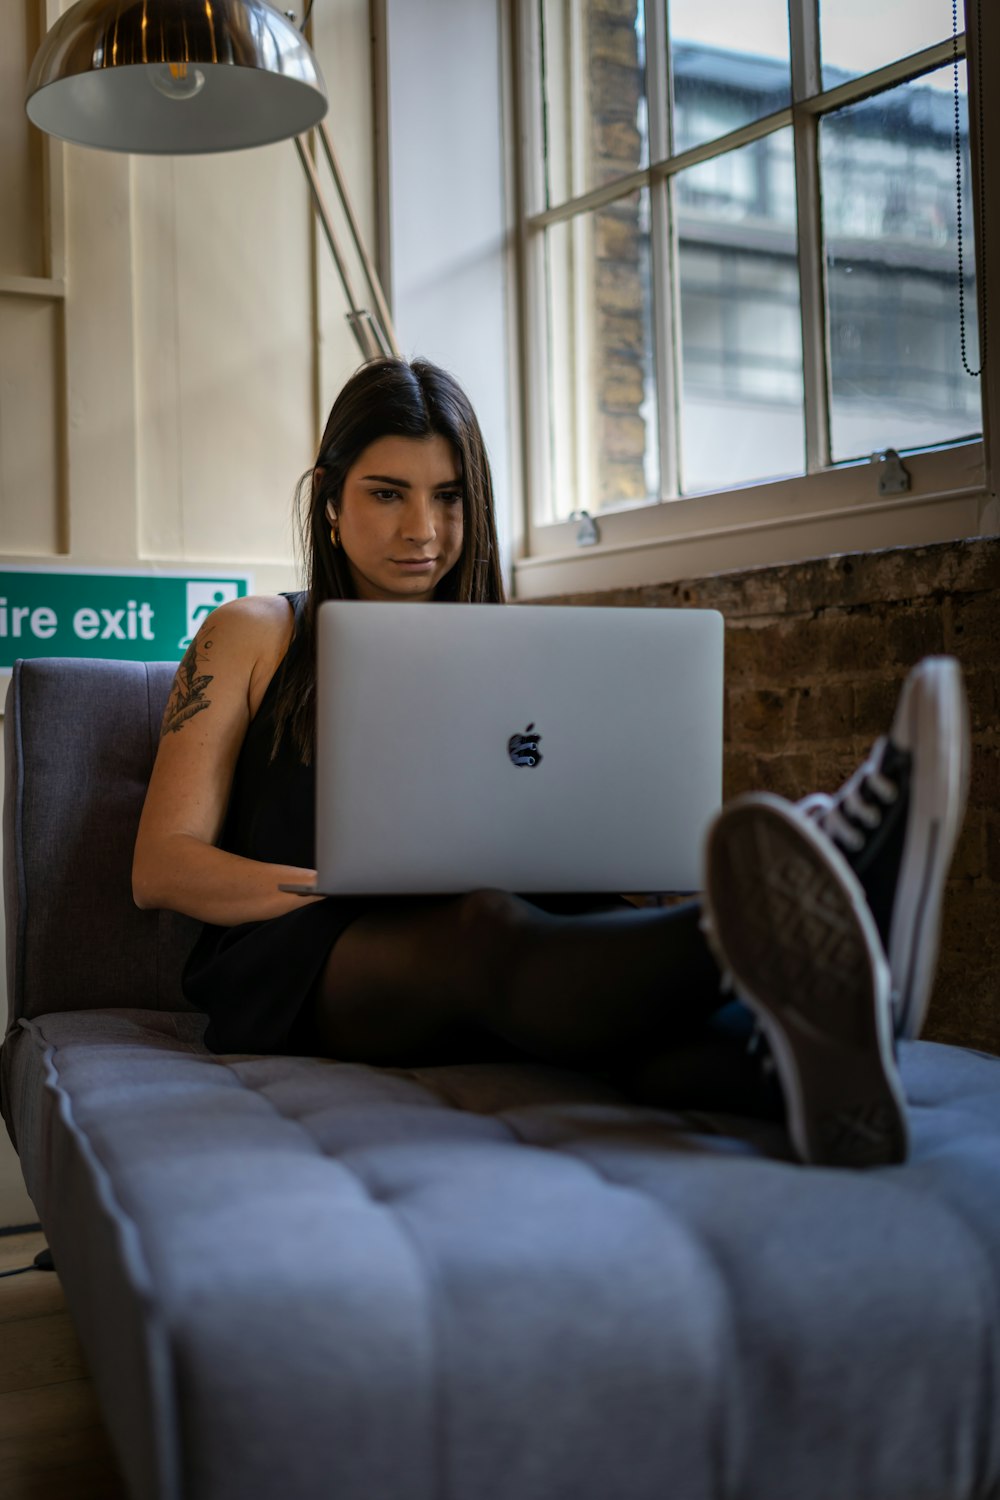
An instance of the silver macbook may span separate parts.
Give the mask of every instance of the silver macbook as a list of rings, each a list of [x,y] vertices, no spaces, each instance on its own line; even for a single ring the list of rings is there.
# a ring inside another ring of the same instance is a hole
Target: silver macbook
[[[722,794],[723,620],[716,611],[476,605],[327,602],[318,615],[316,891],[326,894],[427,894],[497,887],[522,893],[686,891],[699,888],[702,836]]]

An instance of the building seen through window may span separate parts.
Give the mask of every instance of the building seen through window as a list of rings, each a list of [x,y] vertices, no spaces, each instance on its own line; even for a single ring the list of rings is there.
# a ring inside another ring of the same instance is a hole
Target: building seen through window
[[[548,519],[570,511],[713,490],[805,472],[805,421],[795,151],[789,115],[790,58],[680,38],[670,47],[672,158],[771,115],[777,118],[766,134],[633,189],[611,203],[548,223],[544,229],[550,428]],[[831,462],[862,458],[879,449],[929,447],[975,436],[982,428],[979,383],[963,370],[960,356],[953,73],[947,65],[819,116],[818,147]],[[546,196],[548,209],[657,159],[655,133],[650,147],[645,21],[642,4],[578,6],[574,37],[559,27],[559,6],[541,1],[545,40]],[[967,348],[970,365],[977,367],[975,256],[964,62],[959,70]],[[823,85],[828,91],[855,75],[824,61]],[[675,397],[665,402],[658,387],[668,367]],[[662,444],[661,422],[674,423],[673,442]],[[663,452],[673,453],[673,473],[660,473]],[[657,218],[656,193],[664,194],[663,217]]]

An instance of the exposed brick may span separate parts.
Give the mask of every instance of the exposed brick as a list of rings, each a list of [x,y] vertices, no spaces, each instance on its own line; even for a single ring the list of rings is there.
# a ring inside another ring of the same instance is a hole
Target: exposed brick
[[[992,883],[1000,886],[1000,814],[993,814],[987,813],[984,819],[984,844],[986,877]]]
[[[640,355],[644,352],[645,340],[644,322],[641,316],[602,308],[598,311],[597,326],[599,343],[606,356],[614,351],[626,355],[633,354]]]
[[[1000,663],[1000,591],[994,593],[959,596],[953,600],[952,629],[953,648],[965,664]]]
[[[928,554],[936,551],[942,559],[942,573],[941,586],[954,593],[992,592],[1000,594],[1000,548],[996,537],[970,538],[959,544],[945,543],[936,548],[925,549]]]
[[[812,792],[832,793],[838,790],[855,771],[861,758],[856,748],[850,745],[833,746],[829,745],[817,749],[813,756],[813,783],[803,789],[803,795]]]
[[[939,607],[905,605],[893,610],[872,611],[865,607],[843,614],[832,613],[821,616],[815,623],[818,628],[810,633],[815,643],[815,670],[847,674],[868,673],[899,663],[906,669],[924,655],[943,650],[943,626]]]
[[[732,688],[727,696],[729,701],[729,733],[734,744],[751,743],[758,751],[781,748],[787,738],[788,704],[785,696],[772,690],[744,689]]]
[[[607,365],[599,371],[598,381],[599,401],[604,408],[634,411],[642,401],[644,395],[642,373],[638,366],[616,363]]]
[[[644,306],[644,293],[639,276],[624,274],[621,266],[614,262],[600,261],[597,265],[595,281],[595,297],[601,308],[615,312],[641,312]]]
[[[808,741],[838,739],[851,734],[854,727],[854,690],[850,683],[827,685],[822,684],[801,688],[792,693],[791,711],[792,731],[796,738]]]
[[[595,219],[595,251],[598,259],[638,266],[639,257],[639,233],[637,212],[630,220],[617,215],[598,213]]]
[[[885,677],[873,677],[856,683],[854,687],[854,732],[862,737],[872,740],[886,733],[891,725],[904,677]]]
[[[1000,592],[1000,538],[982,537],[954,542],[818,558],[795,564],[730,571],[706,578],[661,585],[665,589],[688,585],[704,590],[729,619],[758,618],[765,614],[810,615],[821,609],[836,609],[862,604],[882,606],[888,601],[899,604],[956,593]]]
[[[621,172],[631,172],[639,167],[642,155],[642,138],[633,120],[616,119],[612,120],[595,121],[592,137],[595,156],[606,161],[622,163]],[[603,212],[601,218],[611,217]]]
[[[789,566],[782,570],[781,584],[786,598],[785,608],[790,611],[805,612],[820,609],[845,609],[861,604],[872,604],[885,594],[875,594],[863,584],[865,573],[865,564],[860,556],[850,554],[811,561]]]
[[[944,625],[941,605],[932,601],[923,605],[914,605],[906,609],[893,610],[888,613],[887,620],[886,654],[889,661],[900,663],[905,671],[924,656],[944,652]]]
[[[739,786],[739,791],[766,791],[796,801],[812,789],[813,773],[812,756],[801,752],[766,754],[747,752],[745,758],[738,756],[733,758],[732,767],[727,766],[732,783]],[[727,783],[725,788],[727,797],[738,793]]]
[[[614,462],[604,458],[600,466],[600,486],[603,501],[644,499],[647,494],[644,466],[641,460],[629,462]]]
[[[742,573],[719,574],[701,582],[710,588],[713,602],[727,617],[736,620],[786,616],[791,614],[810,615],[814,613],[812,608],[794,611],[789,608],[783,569],[771,569],[761,568]]]
[[[949,873],[952,880],[980,880],[986,872],[986,855],[984,822],[981,814],[971,811],[966,818],[958,840]]]
[[[636,68],[638,64],[638,52],[636,32],[630,17],[626,17],[619,21],[608,19],[599,20],[593,16],[590,31],[590,54],[592,59],[606,59],[628,68]]]
[[[680,607],[687,606],[705,608],[714,608],[710,595],[694,584],[679,584],[671,589],[671,595],[673,602],[673,607]],[[642,593],[651,595],[660,590],[654,589],[645,589]]]
[[[724,749],[723,766],[723,793],[726,800],[757,789],[757,756],[752,752],[728,747]]]
[[[951,882],[946,893],[938,974],[924,1035],[932,1038],[1000,1053],[1000,887],[970,887],[960,882]]]
[[[599,212],[602,216],[618,218],[628,223],[635,223],[637,212],[637,198],[635,194],[631,194],[613,201],[595,212]]]
[[[943,913],[942,933],[947,939],[947,948],[953,958],[960,958],[975,966],[992,957],[1000,957],[1000,890],[991,886],[970,886],[965,882],[950,880],[947,885]]]
[[[889,728],[904,675],[921,655],[953,648],[965,667],[974,737],[970,806],[959,840],[946,893],[940,963],[926,1035],[1000,1052],[1000,648],[993,635],[996,604],[1000,604],[1000,538],[976,538],[968,541],[814,560],[799,564],[573,596],[572,602],[673,608],[688,606],[721,608],[726,620],[727,741],[724,756],[726,796],[768,788],[793,799],[815,790],[833,792],[853,772],[875,738]]]
[[[885,664],[886,654],[886,634],[884,620],[865,609],[846,613],[830,612],[819,617],[808,633],[814,644],[813,669],[815,673],[828,672],[853,675],[862,672],[869,672]]]
[[[816,676],[816,652],[814,622],[781,622],[759,628],[730,627],[726,636],[727,670],[733,680],[759,686],[777,683],[788,686]]]
[[[770,571],[780,575],[789,611],[877,604],[886,599],[908,602],[965,591],[1000,589],[1000,553],[991,537],[929,546],[844,554],[810,560]]]
[[[603,414],[601,421],[602,452],[611,460],[643,459],[646,445],[646,424],[641,417],[625,414],[615,415]]]
[[[969,796],[970,806],[994,812],[1000,811],[1000,748],[980,742],[974,744],[972,755],[970,792]]]
[[[963,960],[957,960],[944,949],[922,1035],[928,1040],[1000,1054],[1000,1010],[995,969],[988,964],[972,968]]]
[[[639,70],[634,66],[627,66],[601,58],[596,58],[591,69],[591,101],[594,112],[606,119],[618,117],[630,121],[634,121],[639,100],[641,85]]]
[[[727,681],[738,684],[743,683],[752,684],[763,680],[763,664],[766,654],[766,644],[762,644],[761,638],[764,632],[748,628],[738,628],[728,621],[725,633],[725,670]]]
[[[596,187],[601,186],[610,181],[635,170],[638,165],[630,153],[620,154],[594,149],[591,155],[590,172],[591,186]],[[612,140],[612,132],[609,125],[606,131],[608,138]],[[627,126],[627,132],[631,134],[631,126]]]
[[[633,27],[637,16],[637,0],[588,0],[588,10],[591,17],[601,15],[622,18],[628,21],[629,25]]]
[[[998,651],[994,667],[982,667],[965,673],[965,685],[969,703],[971,725],[974,733],[1000,729],[1000,653]]]

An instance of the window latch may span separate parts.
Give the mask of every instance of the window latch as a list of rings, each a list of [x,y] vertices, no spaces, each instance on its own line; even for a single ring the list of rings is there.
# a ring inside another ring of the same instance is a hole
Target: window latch
[[[903,464],[897,451],[892,447],[872,455],[872,462],[878,465],[877,491],[881,496],[905,493],[911,489],[911,476]]]
[[[577,519],[580,523],[576,535],[576,544],[580,547],[594,546],[601,540],[597,524],[586,510],[573,511],[568,518],[572,521]]]

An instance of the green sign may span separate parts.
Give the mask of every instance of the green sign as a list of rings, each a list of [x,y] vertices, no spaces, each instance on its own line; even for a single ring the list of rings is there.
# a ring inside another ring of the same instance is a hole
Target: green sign
[[[142,661],[179,659],[207,614],[222,603],[248,594],[252,582],[248,576],[203,576],[22,569],[8,567],[0,571],[0,671],[8,671],[17,658],[56,656],[124,659]]]

